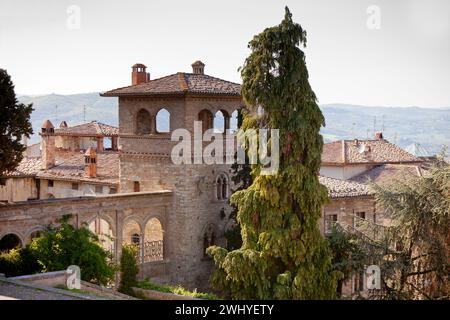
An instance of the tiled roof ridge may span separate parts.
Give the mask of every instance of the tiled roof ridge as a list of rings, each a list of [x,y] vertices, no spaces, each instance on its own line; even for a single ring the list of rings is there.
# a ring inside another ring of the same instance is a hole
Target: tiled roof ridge
[[[185,74],[181,72],[177,73],[179,84],[182,91],[187,91],[189,90]]]
[[[196,74],[194,73],[182,72],[186,75],[202,76],[206,76],[215,80],[217,80],[222,81],[227,83],[241,86],[243,84],[238,83],[223,79],[209,75],[205,74]]]
[[[131,85],[125,86],[113,89],[114,90],[109,90],[105,92],[101,93],[101,95],[106,93],[108,92],[112,92],[117,91],[122,89],[131,88],[131,87],[136,88],[142,86],[144,86],[149,83],[152,82],[159,80],[165,79],[171,77],[175,76],[179,73],[174,73],[168,75],[153,79],[149,80],[151,81],[140,83],[141,84]]]

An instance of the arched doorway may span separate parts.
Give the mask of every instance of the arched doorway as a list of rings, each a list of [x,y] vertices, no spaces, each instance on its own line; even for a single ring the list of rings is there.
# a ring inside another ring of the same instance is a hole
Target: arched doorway
[[[156,218],[151,218],[147,223],[145,227],[144,241],[144,262],[159,261],[163,260],[164,256],[163,230],[161,222]]]
[[[5,252],[15,248],[21,248],[22,246],[22,241],[18,235],[11,233],[4,235],[0,240],[0,252]]]

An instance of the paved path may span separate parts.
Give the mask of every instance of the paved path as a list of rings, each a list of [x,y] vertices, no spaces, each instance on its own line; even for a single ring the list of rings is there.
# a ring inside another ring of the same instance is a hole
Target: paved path
[[[6,299],[9,300],[13,299],[28,300],[79,300],[78,298],[70,296],[57,293],[19,285],[7,282],[0,281],[0,300]]]

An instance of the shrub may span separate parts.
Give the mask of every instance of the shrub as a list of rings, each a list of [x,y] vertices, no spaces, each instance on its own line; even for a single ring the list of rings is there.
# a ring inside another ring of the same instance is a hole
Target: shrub
[[[132,288],[137,285],[137,276],[139,271],[136,259],[137,253],[137,247],[131,244],[122,246],[122,253],[120,263],[121,278],[120,285],[118,291],[129,295],[134,295]]]
[[[114,279],[116,268],[112,261],[112,254],[102,247],[97,236],[85,227],[80,228],[76,228],[67,222],[66,217],[58,227],[50,226],[44,232],[42,237],[34,239],[30,246],[31,250],[41,266],[43,272],[48,272],[66,269],[69,265],[76,265],[80,267],[82,280],[105,285]]]
[[[19,248],[9,250],[11,251],[0,253],[0,273],[4,273],[6,276],[11,277],[30,274],[36,273],[41,271],[41,267],[29,246],[23,248]]]

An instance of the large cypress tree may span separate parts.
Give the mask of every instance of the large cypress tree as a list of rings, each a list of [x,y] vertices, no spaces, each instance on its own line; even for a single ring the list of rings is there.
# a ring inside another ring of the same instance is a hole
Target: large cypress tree
[[[278,172],[272,175],[260,175],[261,165],[252,165],[253,184],[249,187],[233,194],[232,200],[238,207],[237,218],[242,230],[243,245],[240,249],[229,252],[225,248],[212,247],[208,251],[214,258],[217,267],[211,279],[213,286],[227,292],[235,299],[333,299],[336,291],[336,274],[332,271],[330,250],[319,230],[318,221],[321,215],[321,209],[328,197],[326,188],[320,184],[318,179],[323,141],[319,131],[324,122],[324,118],[317,104],[317,99],[309,84],[304,53],[298,45],[306,45],[306,33],[299,24],[293,23],[290,11],[286,6],[285,17],[281,24],[267,29],[255,36],[249,44],[251,51],[241,71],[243,80],[242,95],[248,106],[261,106],[264,110],[264,116],[248,116],[244,119],[243,128],[260,127],[279,129],[280,141],[280,164]]]
[[[14,86],[6,70],[0,69],[0,178],[7,172],[15,169],[22,159],[22,154],[26,147],[21,143],[22,135],[29,137],[32,133],[32,127],[29,119],[33,109],[31,104],[27,105],[18,103],[14,90]]]

